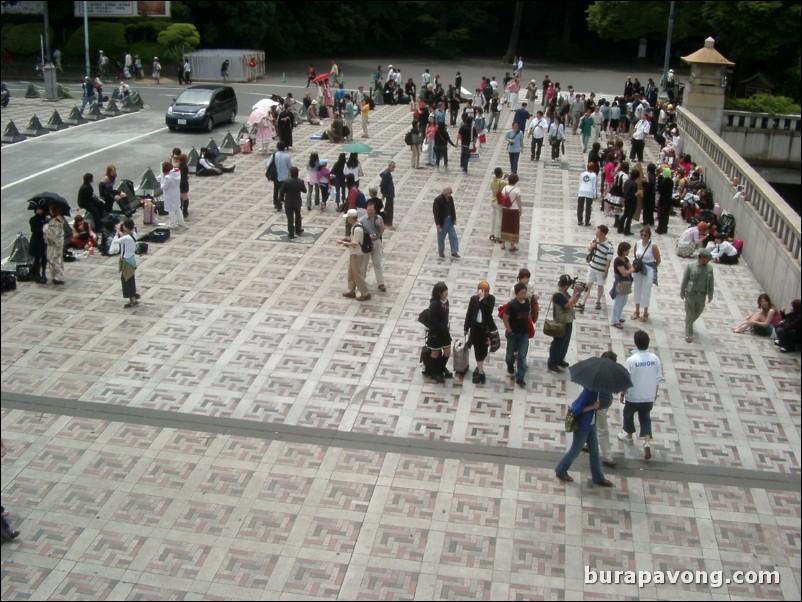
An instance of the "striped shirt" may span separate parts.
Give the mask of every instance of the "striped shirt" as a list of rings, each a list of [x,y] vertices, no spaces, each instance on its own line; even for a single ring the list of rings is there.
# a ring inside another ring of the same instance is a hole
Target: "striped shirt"
[[[599,272],[603,273],[607,270],[607,266],[613,255],[613,245],[608,239],[604,242],[598,242],[590,265],[591,268]]]

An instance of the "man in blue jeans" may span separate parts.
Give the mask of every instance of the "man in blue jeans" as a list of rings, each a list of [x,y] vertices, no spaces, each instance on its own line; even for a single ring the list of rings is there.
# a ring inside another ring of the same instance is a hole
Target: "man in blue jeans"
[[[445,240],[446,235],[448,235],[452,258],[460,258],[457,234],[455,229],[456,219],[455,207],[451,187],[447,186],[443,190],[442,194],[435,198],[433,205],[433,211],[434,219],[437,230],[437,237],[438,253],[441,258],[445,256],[444,252]]]
[[[506,361],[508,374],[515,375],[516,384],[524,389],[526,385],[524,378],[527,368],[526,363],[529,345],[528,326],[528,320],[531,310],[527,296],[527,285],[519,281],[514,287],[515,297],[506,304],[503,319],[505,327],[507,344]],[[514,366],[515,358],[513,353],[517,352],[517,372]]]

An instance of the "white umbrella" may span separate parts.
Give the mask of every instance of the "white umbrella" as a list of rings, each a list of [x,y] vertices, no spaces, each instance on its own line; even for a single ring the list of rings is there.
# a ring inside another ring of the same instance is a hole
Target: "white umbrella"
[[[469,90],[464,87],[461,87],[460,92],[462,98],[473,98],[473,93]]]
[[[269,98],[259,100],[255,105],[253,105],[252,109],[262,108],[268,110],[274,106],[278,106],[279,103]]]

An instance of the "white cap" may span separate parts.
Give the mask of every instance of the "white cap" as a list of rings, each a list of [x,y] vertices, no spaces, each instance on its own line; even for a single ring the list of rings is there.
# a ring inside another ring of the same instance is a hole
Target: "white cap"
[[[349,209],[344,216],[344,218],[358,218],[358,211],[355,209]]]

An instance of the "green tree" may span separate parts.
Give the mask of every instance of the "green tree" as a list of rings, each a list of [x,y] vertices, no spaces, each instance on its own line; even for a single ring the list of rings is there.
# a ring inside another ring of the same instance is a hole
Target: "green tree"
[[[169,49],[167,53],[168,58],[178,59],[186,52],[195,49],[200,43],[200,36],[197,29],[193,24],[185,23],[176,23],[171,25],[159,33],[157,39],[159,44]]]
[[[44,35],[44,25],[42,21],[16,25],[3,29],[3,46],[9,50],[12,55],[29,56],[37,56],[40,52],[40,35]],[[53,28],[49,30],[50,39],[53,39]]]
[[[617,41],[636,39],[643,37],[665,41],[671,2],[661,1],[632,2],[624,1],[595,1],[586,10],[587,24],[590,31],[594,32],[602,38]],[[680,10],[676,10],[672,39],[683,40],[692,35],[699,36],[699,5],[704,3],[695,2],[693,3],[682,3]]]

